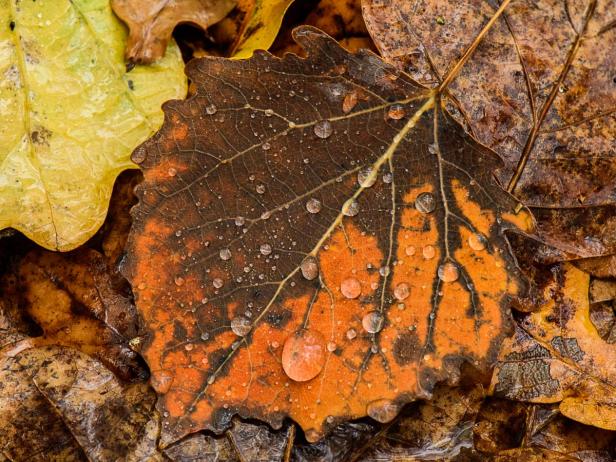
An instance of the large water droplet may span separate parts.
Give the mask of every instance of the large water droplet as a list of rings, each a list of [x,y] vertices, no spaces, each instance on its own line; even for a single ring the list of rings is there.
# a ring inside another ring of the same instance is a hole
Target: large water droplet
[[[458,266],[451,262],[447,262],[442,265],[440,265],[437,272],[440,279],[444,282],[453,282],[457,280],[459,276],[459,271]]]
[[[309,213],[315,214],[321,211],[322,206],[321,202],[317,199],[316,198],[312,198],[308,200],[306,204],[306,208]]]
[[[394,296],[397,300],[401,301],[407,299],[410,294],[410,286],[406,283],[400,283],[395,287],[394,292]]]
[[[436,200],[433,194],[428,192],[423,193],[419,194],[415,201],[415,207],[419,212],[424,213],[430,213],[434,211],[436,206]]]
[[[313,280],[318,276],[319,272],[318,264],[316,258],[312,256],[307,256],[302,262],[300,268],[303,277],[308,280]]]
[[[231,320],[231,329],[235,335],[243,337],[247,335],[250,331],[252,327],[250,320],[242,316],[238,316]]]
[[[404,117],[406,112],[404,107],[400,104],[393,104],[389,109],[387,114],[389,118],[396,120],[398,120]]]
[[[265,256],[271,254],[272,250],[272,248],[270,244],[264,243],[265,244],[261,244],[260,249],[259,248],[261,254]]]
[[[423,247],[422,252],[424,258],[428,260],[434,258],[436,253],[436,250],[434,246],[430,245],[427,245]]]
[[[323,337],[319,332],[304,329],[296,332],[286,339],[282,352],[282,366],[284,371],[288,377],[295,381],[302,382],[310,380],[317,376],[323,368],[326,358],[326,345]]]
[[[484,250],[486,246],[486,241],[484,236],[480,234],[471,234],[468,239],[468,243],[470,247],[474,250],[479,251]]]
[[[320,138],[325,139],[329,137],[333,132],[333,128],[331,123],[327,120],[321,120],[315,124],[313,130],[316,136]]]
[[[361,285],[359,281],[355,278],[351,277],[343,280],[340,287],[343,296],[349,299],[353,299],[358,298],[361,293]]]
[[[231,252],[228,248],[224,248],[219,251],[219,255],[220,259],[225,261],[230,259],[231,257]]]
[[[399,411],[399,407],[391,401],[386,399],[381,399],[372,402],[368,404],[367,408],[367,412],[368,416],[381,423],[387,423],[393,420],[397,415]]]
[[[376,180],[376,175],[373,175],[373,168],[369,166],[362,169],[358,172],[358,181],[359,185],[365,188],[371,187],[375,184]]]
[[[384,322],[384,318],[381,312],[373,311],[368,313],[363,317],[362,322],[363,327],[366,332],[371,333],[376,333],[380,332],[383,326]]]
[[[352,199],[346,202],[343,206],[342,211],[343,215],[348,216],[350,217],[355,216],[359,213],[359,204],[356,200]]]

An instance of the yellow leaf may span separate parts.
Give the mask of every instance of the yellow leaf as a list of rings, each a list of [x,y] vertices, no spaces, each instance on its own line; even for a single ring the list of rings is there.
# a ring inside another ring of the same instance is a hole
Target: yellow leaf
[[[13,0],[0,0],[0,17],[7,19],[0,26],[0,177],[0,228],[13,227],[48,249],[70,250],[84,242],[96,232],[104,220],[115,178],[123,170],[136,167],[130,160],[131,151],[158,129],[164,119],[160,105],[168,99],[184,97],[186,84],[180,52],[176,45],[169,48],[165,57],[154,66],[126,68],[123,56],[127,32],[113,14],[107,0],[40,0],[36,2],[17,2]]]

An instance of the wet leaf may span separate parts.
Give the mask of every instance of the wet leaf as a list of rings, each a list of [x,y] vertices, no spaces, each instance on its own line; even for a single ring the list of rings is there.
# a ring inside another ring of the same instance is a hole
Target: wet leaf
[[[161,103],[168,99],[182,97],[186,87],[179,50],[174,45],[157,66],[126,69],[122,54],[125,41],[124,29],[114,16],[106,0],[93,0],[20,2],[18,8],[14,1],[4,0],[0,2],[0,16],[5,19],[0,27],[0,45],[4,51],[0,60],[0,69],[4,76],[0,90],[0,157],[3,163],[0,172],[0,228],[13,227],[48,249],[69,250],[86,241],[103,223],[115,177],[123,170],[136,167],[129,160],[129,153],[156,130],[162,122]]]
[[[129,61],[139,63],[151,63],[161,58],[164,54],[172,35],[173,30],[178,24],[185,23],[196,25],[205,30],[225,17],[235,6],[235,0],[158,0],[154,1],[146,0],[110,0],[114,13],[127,24],[130,32],[126,46],[125,56]]]
[[[201,428],[224,430],[234,413],[261,419],[278,428],[286,415],[296,420],[312,442],[344,419],[368,415],[381,422],[392,420],[404,402],[429,395],[436,381],[457,379],[459,365],[466,360],[481,368],[492,362],[509,325],[508,300],[523,288],[503,230],[530,227],[531,217],[497,186],[492,175],[498,159],[468,136],[441,107],[438,93],[420,87],[367,51],[351,55],[318,30],[304,27],[296,36],[310,56],[305,60],[289,54],[283,60],[261,52],[249,60],[202,59],[188,66],[197,93],[185,102],[168,103],[165,128],[138,150],[145,179],[139,187],[125,270],[135,292],[149,335],[141,349],[153,373],[152,382],[160,396],[159,409],[164,413],[163,446]]]
[[[613,113],[616,106],[616,88],[615,79],[616,48],[611,46],[616,38],[616,3],[612,0],[561,2],[514,0],[500,3],[505,12],[496,22],[458,77],[448,87],[448,102],[455,115],[480,142],[496,151],[506,163],[499,173],[500,182],[526,205],[533,209],[543,238],[553,244],[584,257],[614,253],[616,165],[616,122]],[[498,3],[448,0],[424,0],[417,2],[367,0],[364,4],[364,17],[375,42],[385,58],[420,82],[430,86],[438,86],[478,33],[493,16]]]
[[[616,429],[616,403],[615,380],[613,364],[616,359],[616,348],[604,340],[591,321],[589,306],[589,275],[570,265],[555,270],[554,278],[545,290],[547,302],[535,311],[523,316],[516,329],[515,335],[504,343],[494,375],[491,390],[497,396],[537,403],[558,403],[563,415],[586,424],[612,430]]]

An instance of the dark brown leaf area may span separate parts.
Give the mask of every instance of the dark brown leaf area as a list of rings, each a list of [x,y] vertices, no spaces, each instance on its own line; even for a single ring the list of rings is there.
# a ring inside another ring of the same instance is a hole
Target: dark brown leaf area
[[[613,0],[589,0],[574,2],[512,0],[449,88],[449,104],[459,120],[479,141],[495,150],[506,162],[499,175],[501,183],[535,212],[544,238],[583,257],[613,253],[616,221],[614,210],[616,179],[616,120],[613,113],[616,108],[616,4]],[[415,2],[374,0],[364,2],[364,17],[375,42],[386,59],[394,63],[418,81],[429,86],[437,86],[499,6],[490,2],[425,0]]]
[[[483,367],[491,361],[510,321],[504,303],[523,289],[503,231],[510,227],[529,228],[531,219],[524,209],[515,215],[516,202],[498,187],[491,173],[498,164],[496,156],[477,144],[441,109],[437,94],[420,87],[367,51],[352,55],[316,29],[303,28],[295,35],[308,54],[307,60],[289,54],[282,60],[262,52],[245,61],[199,60],[188,65],[197,93],[186,101],[167,103],[164,129],[135,152],[146,176],[135,211],[126,269],[150,335],[142,351],[150,367],[164,417],[163,438],[165,444],[200,428],[223,430],[234,413],[262,419],[277,427],[289,415],[315,440],[338,421],[368,414],[381,421],[391,420],[403,402],[429,394],[435,382],[456,377],[462,360]]]

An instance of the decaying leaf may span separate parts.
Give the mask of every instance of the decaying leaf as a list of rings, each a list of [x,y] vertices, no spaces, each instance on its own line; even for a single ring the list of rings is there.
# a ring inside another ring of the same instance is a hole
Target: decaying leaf
[[[128,25],[130,33],[126,45],[126,57],[130,62],[145,63],[151,63],[163,57],[174,28],[180,23],[187,23],[199,26],[204,30],[223,19],[235,6],[235,0],[111,0],[113,11]]]
[[[614,68],[616,64],[616,3],[612,0],[557,1],[505,0],[500,6],[504,11],[455,81],[448,88],[448,105],[455,109],[455,115],[480,142],[496,151],[506,163],[499,175],[501,183],[526,205],[532,208],[543,236],[549,242],[584,257],[615,253],[616,215],[614,204],[616,181],[616,119],[614,115],[616,92]],[[437,87],[493,14],[499,3],[450,0],[422,0],[417,2],[365,0],[364,15],[368,28],[383,56],[419,82]]]
[[[164,419],[162,445],[202,428],[223,430],[234,414],[259,418],[278,428],[286,415],[298,422],[311,442],[343,420],[368,414],[379,421],[390,421],[404,402],[429,395],[436,381],[457,379],[459,365],[466,360],[481,368],[493,361],[510,322],[507,301],[523,288],[504,233],[505,228],[531,226],[530,215],[498,187],[492,176],[498,158],[470,138],[442,108],[438,93],[421,87],[368,51],[351,55],[317,29],[302,28],[296,38],[309,54],[306,60],[290,54],[281,60],[263,52],[248,60],[233,61],[211,58],[193,61],[188,71],[197,93],[186,101],[168,103],[165,127],[134,153],[144,171],[145,182],[138,187],[139,204],[135,207],[125,272],[133,287],[148,333],[142,352],[151,369]]]
[[[123,170],[134,167],[129,158],[131,151],[155,131],[162,122],[161,103],[168,99],[182,97],[187,91],[180,52],[176,46],[171,47],[165,58],[155,66],[135,68],[127,72],[123,58],[125,31],[113,14],[106,0],[45,0],[21,2],[1,0],[0,15],[4,20],[0,28],[0,72],[4,76],[0,85],[0,215],[0,228],[13,227],[48,249],[69,250],[84,242],[95,233],[104,220],[115,177]]]
[[[612,430],[616,429],[616,379],[614,366],[616,359],[616,347],[603,339],[591,321],[589,309],[589,275],[570,265],[555,269],[554,279],[545,289],[547,302],[536,310],[523,316],[516,329],[515,335],[504,343],[494,375],[491,390],[497,396],[537,403],[560,403],[559,408],[563,415],[586,424]]]

